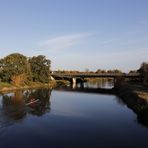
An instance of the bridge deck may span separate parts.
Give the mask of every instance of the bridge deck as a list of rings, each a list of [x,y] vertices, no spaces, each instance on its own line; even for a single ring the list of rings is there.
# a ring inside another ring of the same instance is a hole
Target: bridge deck
[[[63,78],[61,77],[66,78],[98,78],[96,77],[100,78],[98,77],[107,78],[114,78],[118,77],[133,78],[141,78],[140,74],[58,74],[56,73],[51,75],[54,77],[59,77]]]

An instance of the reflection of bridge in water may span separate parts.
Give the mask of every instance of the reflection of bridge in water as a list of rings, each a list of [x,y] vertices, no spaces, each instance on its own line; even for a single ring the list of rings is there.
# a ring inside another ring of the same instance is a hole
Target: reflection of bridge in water
[[[28,90],[24,92],[25,91],[16,91],[15,93],[7,94],[3,96],[2,97],[2,103],[0,107],[0,128],[2,127],[11,125],[16,122],[24,118],[29,114],[33,115],[40,116],[44,115],[46,112],[50,112],[50,106],[51,108],[50,100],[51,90],[49,89],[40,89],[38,90]],[[119,101],[127,105],[127,107],[131,109],[136,113],[138,122],[148,128],[148,106],[147,102],[132,98],[132,97],[124,99],[121,99],[117,97],[118,101]],[[114,88],[110,89],[98,88],[79,88],[77,87],[73,89],[69,87],[64,87],[66,88],[58,88],[54,89],[57,91],[61,91],[77,93],[88,93],[99,94],[116,95],[116,92]],[[35,104],[30,103],[32,98],[33,98],[38,102],[35,102]]]
[[[74,92],[78,93],[76,92],[81,93],[87,93],[102,94],[115,94],[115,93],[114,89],[99,88],[84,88],[78,87],[80,88],[77,87],[73,88],[73,89],[69,87],[65,87],[63,88],[57,88],[54,90],[69,92]]]
[[[125,98],[123,98],[117,97],[117,101],[123,103],[121,104],[126,104],[128,108],[130,108],[137,116],[137,122],[138,122],[145,127],[147,127],[148,129],[148,104],[146,100],[142,100],[137,98],[137,99],[131,97]],[[117,95],[116,89],[112,88],[111,89],[101,88],[80,88],[82,87],[78,88],[78,87],[73,88],[67,87],[63,87],[65,88],[57,88],[54,90],[61,91],[76,93],[89,93],[96,94],[113,95]]]

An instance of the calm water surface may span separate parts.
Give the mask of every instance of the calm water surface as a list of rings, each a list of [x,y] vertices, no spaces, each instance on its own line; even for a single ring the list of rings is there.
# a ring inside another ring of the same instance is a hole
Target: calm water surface
[[[123,148],[127,147],[146,148],[148,147],[148,131],[147,127],[139,123],[137,119],[137,115],[122,102],[117,96],[113,95],[102,94],[96,93],[91,93],[75,92],[63,90],[57,90],[42,89],[38,90],[16,91],[18,92],[6,94],[0,97],[0,148],[11,147],[19,147],[23,148],[32,147],[39,148],[37,147],[66,148],[89,148],[118,147]]]

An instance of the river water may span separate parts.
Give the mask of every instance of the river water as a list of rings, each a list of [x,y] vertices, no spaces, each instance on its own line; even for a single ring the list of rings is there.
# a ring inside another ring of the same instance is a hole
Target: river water
[[[15,148],[17,147],[22,148],[44,148],[48,147],[55,148],[100,148],[110,148],[108,147],[119,148],[131,147],[138,148],[148,148],[148,131],[147,126],[139,122],[137,118],[137,114],[134,113],[132,109],[128,108],[126,104],[119,98],[115,95],[111,94],[100,94],[99,92],[91,93],[92,92],[87,93],[84,88],[80,88],[81,90],[77,91],[73,91],[74,89],[68,88],[68,92],[66,88],[64,89],[59,89],[55,90],[43,89],[20,91],[18,91],[0,96],[0,148],[6,148],[4,147]],[[93,85],[86,85],[84,86],[89,87]]]

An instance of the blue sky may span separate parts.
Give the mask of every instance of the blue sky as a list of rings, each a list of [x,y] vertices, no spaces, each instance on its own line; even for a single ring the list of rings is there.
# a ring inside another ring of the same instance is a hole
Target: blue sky
[[[87,69],[95,71],[100,68],[103,69],[120,69],[126,72],[132,69],[137,69],[143,61],[148,62],[148,8],[147,10],[148,0],[0,0],[0,57],[3,57],[11,53],[18,52],[27,56],[40,55],[40,54],[44,55],[52,61],[52,69],[55,70],[59,69],[72,70],[83,70]]]

